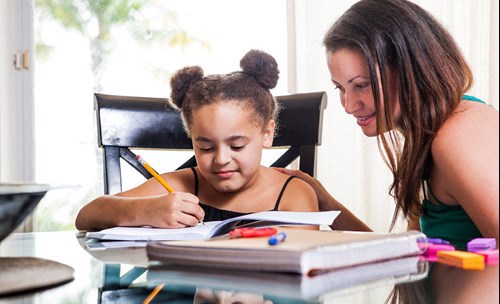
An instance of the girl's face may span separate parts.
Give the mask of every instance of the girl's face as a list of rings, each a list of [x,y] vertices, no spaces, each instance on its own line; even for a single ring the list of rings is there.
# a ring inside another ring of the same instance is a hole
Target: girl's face
[[[205,177],[214,188],[221,192],[233,192],[244,188],[256,175],[261,163],[262,149],[272,147],[275,122],[270,120],[264,131],[255,122],[248,110],[231,102],[224,102],[201,107],[193,112],[193,117],[190,129],[193,145],[200,173]]]
[[[363,53],[358,50],[344,48],[332,53],[327,51],[327,62],[331,77],[331,80],[340,93],[341,103],[347,113],[353,115],[357,120],[357,122],[366,136],[377,136],[376,115],[377,111],[375,107],[373,92],[371,88],[369,69]],[[399,104],[395,103],[394,112],[396,121],[400,114]],[[381,96],[381,109],[383,112],[383,96]]]

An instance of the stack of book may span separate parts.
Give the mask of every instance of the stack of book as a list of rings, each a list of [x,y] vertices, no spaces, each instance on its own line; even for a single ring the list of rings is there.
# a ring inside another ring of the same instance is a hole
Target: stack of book
[[[147,246],[147,253],[149,260],[171,265],[238,270],[295,273],[303,275],[313,275],[318,272],[410,256],[416,256],[422,252],[418,242],[425,242],[425,235],[416,231],[412,231],[401,233],[385,233],[309,230],[286,228],[280,228],[279,231],[286,233],[286,240],[278,245],[272,246],[268,244],[267,238],[251,238],[175,241],[150,242]]]

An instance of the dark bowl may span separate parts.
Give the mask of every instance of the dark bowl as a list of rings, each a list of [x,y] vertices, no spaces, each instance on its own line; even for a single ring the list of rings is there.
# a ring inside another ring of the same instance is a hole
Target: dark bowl
[[[39,184],[0,184],[0,241],[1,241],[20,225],[25,219],[34,209],[49,189],[49,185]]]

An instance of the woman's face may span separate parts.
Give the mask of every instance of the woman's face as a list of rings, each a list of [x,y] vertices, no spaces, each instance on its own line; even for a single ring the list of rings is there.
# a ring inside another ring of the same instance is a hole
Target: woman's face
[[[251,184],[250,182],[256,175],[261,163],[262,149],[272,146],[275,122],[270,120],[264,131],[256,122],[248,109],[230,102],[224,102],[205,106],[194,111],[190,132],[197,161],[200,172],[214,188],[221,192],[235,192]]]
[[[347,113],[353,115],[356,119],[358,124],[366,136],[378,136],[376,120],[377,111],[375,107],[373,92],[371,86],[368,65],[363,53],[358,50],[343,48],[332,53],[327,51],[327,62],[333,84],[339,90],[341,103]],[[395,118],[400,117],[399,103],[395,104],[394,111]],[[381,108],[382,112],[384,103],[383,96],[381,96]]]

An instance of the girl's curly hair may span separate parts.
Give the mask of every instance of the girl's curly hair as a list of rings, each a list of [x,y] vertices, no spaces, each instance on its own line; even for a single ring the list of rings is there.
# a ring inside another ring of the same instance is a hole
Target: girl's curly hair
[[[238,103],[246,109],[251,110],[254,116],[254,121],[264,128],[271,119],[276,120],[279,106],[270,92],[277,84],[279,76],[279,69],[276,61],[271,55],[259,50],[251,50],[241,59],[240,64],[242,71],[236,71],[228,74],[204,75],[203,69],[198,66],[186,67],[176,72],[171,79],[171,94],[169,103],[181,112],[186,130],[189,135],[189,130],[192,123],[192,117],[193,111],[203,106],[223,102],[231,102]]]

